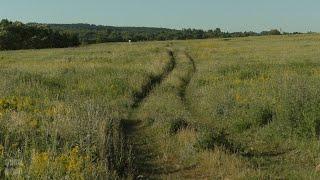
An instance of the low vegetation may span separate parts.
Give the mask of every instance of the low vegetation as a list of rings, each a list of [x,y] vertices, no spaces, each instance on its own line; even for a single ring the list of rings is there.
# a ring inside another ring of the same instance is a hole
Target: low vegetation
[[[0,72],[1,76],[0,101],[0,148],[1,162],[0,166],[1,178],[6,177],[14,179],[21,177],[35,179],[61,179],[65,178],[78,179],[90,179],[125,176],[131,176],[127,172],[131,172],[129,147],[126,146],[122,120],[127,118],[131,106],[134,102],[133,96],[140,91],[142,86],[149,81],[149,77],[158,75],[162,73],[162,69],[169,60],[167,53],[163,45],[142,44],[130,46],[123,44],[108,46],[100,45],[74,49],[64,49],[29,51],[13,51],[1,52]]]
[[[163,179],[289,179],[319,179],[320,150],[319,141],[320,130],[319,111],[320,64],[317,59],[320,55],[320,35],[295,35],[293,36],[273,36],[180,41],[137,43],[115,43],[85,46],[78,48],[47,50],[6,51],[0,52],[0,83],[4,85],[0,89],[0,178],[63,179],[115,179],[119,178],[138,179],[148,178]]]

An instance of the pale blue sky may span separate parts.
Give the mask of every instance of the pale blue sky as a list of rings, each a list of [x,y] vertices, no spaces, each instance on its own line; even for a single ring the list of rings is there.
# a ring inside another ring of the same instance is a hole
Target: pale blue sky
[[[243,31],[248,30],[259,31],[274,28],[281,28],[286,31],[315,31],[320,32],[320,0],[0,0],[0,18],[7,18],[11,20],[18,20],[24,22],[63,23],[85,23],[122,26],[147,26],[177,28],[198,28],[209,29],[219,27],[226,31]]]

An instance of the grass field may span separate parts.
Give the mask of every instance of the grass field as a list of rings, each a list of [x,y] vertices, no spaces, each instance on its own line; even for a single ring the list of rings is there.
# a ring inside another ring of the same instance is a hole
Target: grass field
[[[124,178],[133,179],[249,179],[318,179],[320,175],[320,140],[320,35],[298,35],[296,36],[274,36],[225,39],[137,43],[116,43],[85,46],[78,48],[18,51],[4,51],[0,53],[0,177],[11,179],[120,179]]]

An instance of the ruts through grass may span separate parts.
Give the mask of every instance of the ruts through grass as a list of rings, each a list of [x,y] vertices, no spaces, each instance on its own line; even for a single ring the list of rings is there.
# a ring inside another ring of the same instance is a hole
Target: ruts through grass
[[[320,36],[316,34],[306,35],[234,38],[227,41],[220,39],[160,42],[114,43],[84,46],[77,48],[16,51],[0,51],[0,179],[320,179],[320,147],[319,143],[320,131],[320,62]],[[171,51],[167,52],[167,47],[171,47]]]
[[[156,86],[152,85],[152,88],[148,88],[147,92],[139,102],[137,106],[133,105],[133,111],[130,119],[126,121],[126,126],[128,138],[132,145],[136,178],[164,178],[177,177],[195,169],[197,163],[192,161],[191,154],[187,153],[187,157],[181,157],[177,152],[182,152],[186,150],[185,148],[192,148],[192,152],[197,153],[193,147],[192,142],[176,139],[184,133],[190,133],[191,141],[195,141],[194,132],[189,127],[191,115],[188,109],[186,97],[186,90],[196,70],[196,66],[194,60],[185,52],[177,50],[169,54],[174,65],[168,65],[170,71],[165,70],[162,76],[161,81],[157,81]],[[183,143],[191,143],[186,147],[181,147]],[[192,163],[187,162],[189,157]]]
[[[128,153],[133,157],[132,162],[134,172],[131,173],[137,178],[141,178],[152,171],[153,167],[152,163],[153,155],[152,149],[147,146],[151,143],[148,136],[145,132],[146,127],[142,121],[136,118],[135,113],[140,107],[141,103],[143,103],[146,98],[150,95],[155,88],[161,84],[174,69],[176,65],[176,60],[173,51],[169,50],[168,55],[170,60],[165,66],[162,73],[156,76],[150,76],[146,84],[143,85],[140,91],[136,92],[134,95],[134,101],[131,106],[132,110],[129,114],[129,118],[123,121],[124,130],[126,135],[128,149]]]
[[[17,179],[116,179],[130,175],[132,170],[130,153],[126,151],[125,135],[123,130],[122,119],[126,119],[130,114],[132,104],[138,104],[139,98],[143,97],[146,92],[138,93],[149,77],[162,77],[163,69],[170,60],[163,43],[137,43],[133,45],[119,43],[115,44],[108,44],[92,45],[78,48],[17,51],[0,52],[0,84],[0,178]]]

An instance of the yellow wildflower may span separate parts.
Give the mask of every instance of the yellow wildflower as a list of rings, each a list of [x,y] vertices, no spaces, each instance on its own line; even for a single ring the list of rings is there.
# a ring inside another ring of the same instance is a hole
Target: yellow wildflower
[[[32,129],[34,129],[38,127],[38,121],[34,119],[30,120],[29,124]]]
[[[5,100],[4,99],[0,99],[0,107],[1,107],[5,104]]]
[[[35,176],[41,177],[41,175],[44,175],[48,167],[49,163],[49,153],[45,152],[43,153],[34,153],[32,154],[31,163],[31,169]]]
[[[238,93],[237,95],[236,93],[235,98],[237,102],[240,102],[242,98],[241,97]]]
[[[79,171],[79,170],[81,166],[81,162],[79,158],[79,147],[77,146],[75,147],[71,150],[68,164],[67,169],[67,170],[72,172],[73,171]]]
[[[260,76],[259,80],[263,82],[268,81],[270,79],[267,75],[263,75],[261,76]]]
[[[0,157],[4,155],[4,148],[0,143]]]
[[[235,78],[234,83],[237,85],[241,84],[241,80],[240,79],[236,79]]]

